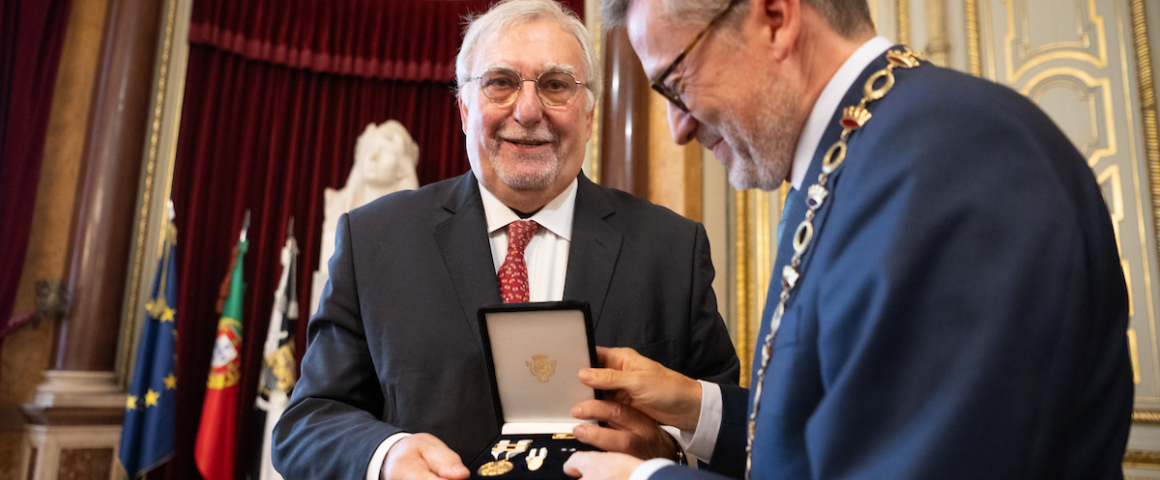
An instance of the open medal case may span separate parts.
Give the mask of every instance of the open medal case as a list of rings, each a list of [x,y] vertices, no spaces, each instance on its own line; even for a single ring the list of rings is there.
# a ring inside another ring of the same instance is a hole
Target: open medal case
[[[474,479],[517,480],[571,479],[563,471],[563,465],[572,452],[597,449],[576,440],[572,434],[573,427],[583,422],[571,417],[570,409],[582,401],[599,398],[599,392],[582,384],[577,377],[578,370],[597,365],[590,310],[586,301],[563,301],[491,305],[480,308],[478,316],[498,424],[502,426],[500,436],[483,446],[480,451],[467,465]]]

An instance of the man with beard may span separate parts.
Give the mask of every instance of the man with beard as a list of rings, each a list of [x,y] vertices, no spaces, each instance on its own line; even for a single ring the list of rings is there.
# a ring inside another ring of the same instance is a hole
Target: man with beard
[[[710,459],[709,470],[745,479],[957,479],[1004,478],[1068,479],[1119,478],[1133,400],[1132,375],[1125,339],[1129,305],[1110,216],[1087,163],[1055,125],[1027,99],[1003,86],[929,64],[917,52],[875,36],[865,0],[605,0],[605,25],[623,24],[655,88],[668,98],[672,137],[681,144],[697,139],[726,164],[735,187],[774,190],[785,180],[793,185],[755,355],[751,391],[696,382],[625,349],[599,351],[605,369],[583,370],[580,380],[595,388],[613,390],[619,405],[594,400],[574,407],[573,416],[609,420],[644,413],[691,436],[690,453]],[[612,453],[577,453],[564,468],[584,480],[708,478],[708,473]],[[592,437],[618,432],[586,425]]]
[[[629,347],[691,377],[736,384],[740,367],[711,289],[713,271],[704,227],[643,200],[592,184],[580,171],[601,89],[599,66],[583,23],[551,0],[513,0],[501,2],[469,25],[456,63],[459,105],[472,170],[457,178],[385,196],[340,218],[329,282],[308,328],[308,346],[291,403],[274,431],[274,464],[286,478],[467,478],[463,464],[499,433],[476,317],[479,306],[496,303],[572,299],[590,302],[597,345]],[[602,438],[604,442],[643,437],[654,450],[636,450],[641,456],[674,455],[674,442],[654,423],[639,423],[634,437]],[[624,443],[600,443],[599,447],[624,449]],[[524,278],[507,276],[524,266]],[[497,277],[515,281],[499,285]]]

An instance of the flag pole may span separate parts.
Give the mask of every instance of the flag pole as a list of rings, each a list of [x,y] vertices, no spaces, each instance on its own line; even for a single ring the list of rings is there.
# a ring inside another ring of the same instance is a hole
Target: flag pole
[[[243,224],[239,240],[241,242],[246,242],[247,238],[247,232],[250,224],[251,212],[248,208],[245,213]]]

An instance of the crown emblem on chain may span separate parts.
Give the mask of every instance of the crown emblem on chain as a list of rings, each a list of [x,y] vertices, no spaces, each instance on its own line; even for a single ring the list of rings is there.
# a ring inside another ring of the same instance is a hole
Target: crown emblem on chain
[[[912,68],[918,66],[920,62],[926,60],[925,56],[920,52],[913,50],[909,46],[905,46],[902,50],[889,50],[886,54],[886,59],[893,67],[900,68]]]
[[[870,119],[872,115],[864,106],[858,105],[854,105],[845,108],[843,111],[843,115],[840,121],[840,125],[845,128],[854,129],[860,128],[863,125]]]

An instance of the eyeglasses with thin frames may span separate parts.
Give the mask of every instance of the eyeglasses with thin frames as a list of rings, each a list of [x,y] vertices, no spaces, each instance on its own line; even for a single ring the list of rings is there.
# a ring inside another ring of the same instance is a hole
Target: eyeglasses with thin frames
[[[550,70],[543,73],[535,79],[524,79],[516,71],[506,68],[493,68],[485,71],[482,75],[468,79],[468,82],[479,80],[482,93],[493,102],[501,106],[506,106],[512,104],[518,96],[524,82],[534,82],[537,95],[544,105],[552,107],[562,106],[570,102],[581,86],[587,86],[582,82],[578,81],[571,73],[561,70]]]
[[[686,113],[689,113],[689,109],[681,99],[679,94],[674,87],[665,84],[665,80],[672,74],[683,60],[698,43],[716,24],[720,22],[739,0],[731,0],[721,12],[720,12],[701,30],[687,47],[674,60],[669,66],[656,80],[652,82],[651,87],[678,108]]]

